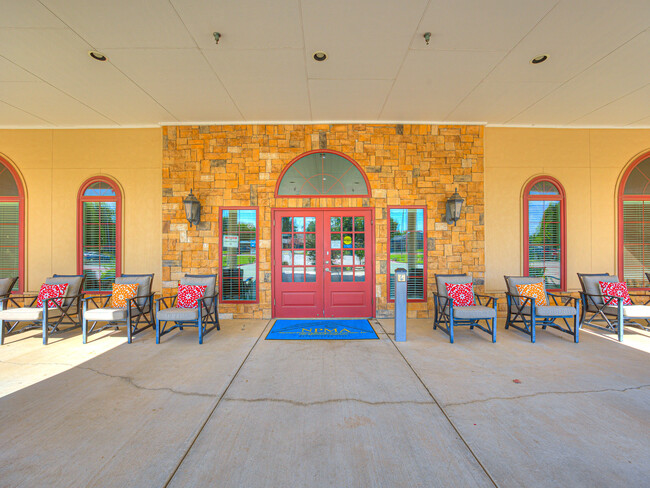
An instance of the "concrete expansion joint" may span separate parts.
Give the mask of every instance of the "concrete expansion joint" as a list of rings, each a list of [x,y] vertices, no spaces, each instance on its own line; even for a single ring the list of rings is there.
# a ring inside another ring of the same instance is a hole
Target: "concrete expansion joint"
[[[137,384],[133,378],[126,376],[109,374],[89,367],[81,366],[77,366],[77,368],[93,372],[99,375],[121,380],[140,390],[151,391],[167,391],[176,394],[186,396],[206,397],[213,398],[217,398],[216,394],[203,393],[199,392],[189,392],[177,390],[167,387],[163,387],[155,388],[147,387]]]
[[[302,402],[288,399],[270,398],[234,398],[224,398],[223,401],[249,403],[262,403],[266,402],[273,403],[279,403],[302,407],[307,407],[331,404],[351,402],[374,406],[410,405],[436,405],[434,401],[430,400],[419,401],[413,400],[387,401],[371,401],[353,398],[334,399],[322,400],[310,402]]]
[[[44,362],[26,363],[16,362],[12,361],[0,360],[0,364],[6,364],[20,366],[59,366],[74,367],[74,365],[68,363],[48,362]]]
[[[650,387],[650,384],[636,386],[623,388],[621,389],[611,388],[595,390],[558,391],[552,391],[540,392],[524,395],[505,397],[492,397],[483,399],[479,399],[465,402],[451,403],[445,404],[444,407],[451,407],[467,405],[499,400],[512,400],[530,398],[539,396],[554,395],[590,394],[591,393],[621,392],[625,392],[633,390],[639,390]]]

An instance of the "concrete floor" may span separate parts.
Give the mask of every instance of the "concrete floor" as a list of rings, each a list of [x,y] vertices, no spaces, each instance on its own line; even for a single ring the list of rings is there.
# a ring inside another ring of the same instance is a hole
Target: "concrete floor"
[[[498,342],[493,345],[485,333],[460,329],[452,346],[441,331],[432,331],[430,320],[409,320],[407,343],[392,343],[392,320],[371,321],[381,340],[355,341],[264,341],[268,322],[228,320],[199,347],[194,329],[170,334],[157,346],[150,330],[136,337],[134,344],[125,344],[124,332],[103,332],[84,347],[77,332],[63,334],[44,348],[35,332],[9,337],[0,350],[0,487],[91,486],[347,487],[526,486],[615,487],[647,486],[650,475],[650,354],[650,335],[630,331],[625,338],[633,347],[584,331],[579,345],[559,332],[540,331],[536,345],[519,332],[499,329]]]

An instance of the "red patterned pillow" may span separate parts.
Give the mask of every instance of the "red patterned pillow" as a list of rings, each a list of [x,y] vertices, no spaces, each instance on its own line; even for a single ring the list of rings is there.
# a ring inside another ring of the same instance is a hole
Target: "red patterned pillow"
[[[45,300],[49,298],[61,297],[65,296],[66,291],[68,287],[68,283],[64,283],[62,284],[43,284],[40,288],[37,300],[37,306],[42,307]],[[58,305],[61,306],[64,298],[61,298],[53,301]],[[54,304],[52,302],[48,302],[48,308],[54,308]]]
[[[600,290],[603,295],[619,297],[623,299],[623,305],[632,305],[632,302],[630,298],[626,282],[607,282],[599,281]],[[618,306],[618,299],[611,299],[604,297],[603,299],[605,303],[609,306]]]
[[[179,284],[176,305],[179,308],[198,308],[198,300],[204,296],[207,286],[189,285],[185,285]]]
[[[473,283],[459,284],[455,284],[445,283],[447,294],[453,301],[454,306],[473,306],[476,304],[474,298]]]

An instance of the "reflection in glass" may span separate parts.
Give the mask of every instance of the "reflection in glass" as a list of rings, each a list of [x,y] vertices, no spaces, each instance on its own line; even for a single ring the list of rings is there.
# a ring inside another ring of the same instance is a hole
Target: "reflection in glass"
[[[343,217],[342,221],[343,223],[343,229],[341,229],[345,232],[350,232],[353,230],[352,227],[352,217]]]
[[[305,234],[305,248],[308,249],[315,249],[316,245],[316,238],[315,234]]]
[[[293,231],[296,232],[304,232],[304,220],[306,220],[302,217],[294,217],[293,220]]]
[[[282,251],[282,265],[291,265],[292,263],[292,255],[291,251]]]
[[[294,234],[293,245],[294,249],[304,249],[304,234]]]
[[[282,232],[291,232],[292,228],[291,221],[291,217],[282,217]]]
[[[330,231],[333,232],[340,232],[341,230],[341,221],[339,217],[331,217],[330,227]]]
[[[306,282],[316,282],[316,268],[314,267],[306,267]]]
[[[282,282],[292,282],[292,268],[290,267],[283,267],[282,270]]]
[[[355,281],[360,282],[366,281],[365,280],[365,268],[363,267],[355,267]]]
[[[343,248],[352,248],[353,246],[353,239],[352,234],[344,234],[343,237]]]
[[[365,235],[362,233],[359,233],[355,234],[355,247],[358,248],[363,249],[365,246]]]
[[[331,270],[331,282],[340,282],[341,280],[341,268],[339,267],[332,267]]]
[[[316,230],[316,218],[314,217],[306,217],[306,223],[305,221],[306,228],[304,229],[308,232],[315,232]]]
[[[333,251],[335,250],[331,251],[331,260],[332,264],[336,264],[340,265],[341,263],[341,251]]]
[[[345,266],[347,267],[343,267],[343,281],[346,282],[352,282],[353,280],[353,268],[350,266]]]
[[[358,232],[358,231],[362,231],[364,230],[364,226],[365,218],[363,217],[355,217],[355,219],[354,230]]]
[[[365,265],[365,251],[363,250],[356,250],[355,253],[355,263],[353,264],[361,265]]]
[[[282,234],[282,248],[285,249],[291,249],[292,247],[292,235],[290,234]]]
[[[304,253],[305,255],[304,251],[294,251],[294,263],[293,261],[294,266],[302,266],[305,264],[304,260],[305,258]]]
[[[343,250],[343,263],[341,264],[348,265],[354,264],[353,259],[353,251],[349,250],[345,250],[344,252]]]
[[[331,234],[331,249],[340,249],[341,247],[341,235],[339,234]]]
[[[306,251],[306,255],[305,262],[306,265],[315,265],[316,263],[316,251],[314,250],[309,250],[311,251]]]
[[[304,274],[304,268],[294,268],[294,282],[303,282],[305,281]]]

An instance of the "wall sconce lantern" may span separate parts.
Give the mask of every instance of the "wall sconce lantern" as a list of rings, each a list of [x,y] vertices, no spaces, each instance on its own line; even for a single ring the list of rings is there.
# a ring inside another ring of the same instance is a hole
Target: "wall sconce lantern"
[[[186,217],[189,223],[191,229],[192,224],[197,225],[200,223],[200,215],[201,205],[199,201],[193,194],[191,189],[190,193],[183,201],[185,209]]]
[[[458,193],[456,189],[454,194],[447,200],[446,205],[446,214],[445,219],[448,225],[449,224],[453,223],[455,227],[460,217],[462,207],[464,200]]]

